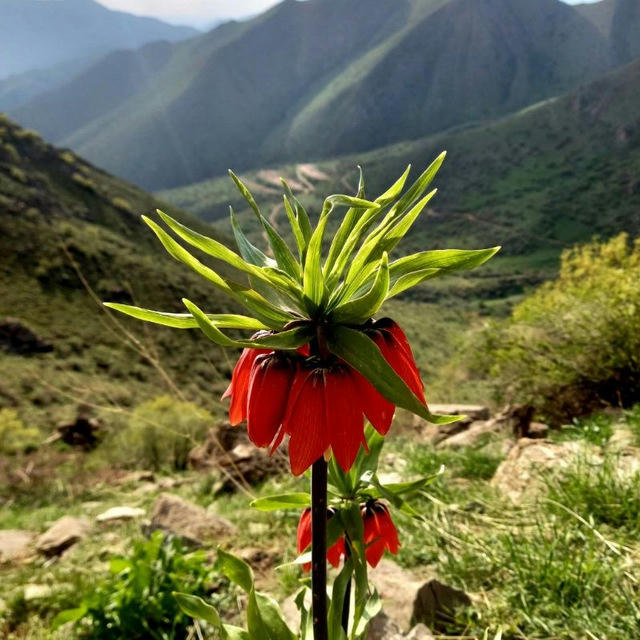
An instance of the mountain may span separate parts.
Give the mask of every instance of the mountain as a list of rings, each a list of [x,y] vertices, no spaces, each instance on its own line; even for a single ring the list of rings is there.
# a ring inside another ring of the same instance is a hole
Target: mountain
[[[287,160],[316,159],[342,153],[366,150],[478,120],[495,117],[579,85],[613,66],[610,45],[600,31],[575,9],[557,0],[373,0],[287,0],[251,21],[225,24],[205,35],[167,47],[154,63],[140,64],[145,77],[120,87],[112,80],[142,52],[129,54],[130,63],[111,55],[64,86],[39,97],[11,113],[22,122],[110,170],[148,188],[179,186],[219,174],[231,166],[241,170]],[[98,85],[106,99],[103,105],[93,95]]]
[[[623,64],[635,58],[640,56],[640,3],[636,0],[601,0],[600,2],[577,5],[576,9],[586,18],[594,24],[609,41],[613,50],[614,60],[619,64]]]
[[[170,25],[155,19],[139,17],[125,13],[111,10],[92,0],[66,0],[62,2],[37,0],[0,0],[0,78],[35,69],[50,68],[59,63],[88,58],[118,48],[134,48],[155,40],[177,41],[198,34],[195,29]]]
[[[0,336],[0,407],[18,407],[24,422],[50,428],[59,420],[71,420],[79,404],[103,405],[118,410],[162,393],[175,393],[174,384],[181,384],[183,394],[210,406],[228,368],[217,349],[192,332],[183,333],[146,327],[106,313],[99,300],[134,301],[140,304],[180,311],[180,299],[186,292],[221,311],[230,305],[187,269],[170,259],[138,215],[161,206],[191,224],[205,226],[178,210],[127,183],[98,170],[69,151],[56,149],[0,114]],[[202,361],[202,353],[209,353],[214,365]],[[225,242],[225,236],[213,233]]]
[[[286,225],[277,176],[285,176],[308,209],[317,213],[322,205],[320,195],[338,192],[354,193],[357,182],[356,163],[364,167],[368,197],[384,191],[411,161],[414,176],[445,148],[449,153],[436,181],[439,191],[430,210],[421,216],[408,239],[408,248],[412,250],[457,246],[469,248],[502,244],[502,252],[483,269],[458,282],[451,279],[422,288],[419,294],[426,301],[453,294],[454,301],[486,299],[491,304],[554,275],[558,256],[564,248],[589,240],[595,233],[607,238],[623,230],[640,237],[640,59],[563,97],[547,100],[494,122],[312,164],[292,164],[242,174],[258,202],[276,224]],[[160,193],[162,197],[208,221],[226,220],[229,202],[235,207],[244,226],[253,225],[252,216],[227,179],[221,178]],[[260,231],[254,224],[252,238],[260,242]]]

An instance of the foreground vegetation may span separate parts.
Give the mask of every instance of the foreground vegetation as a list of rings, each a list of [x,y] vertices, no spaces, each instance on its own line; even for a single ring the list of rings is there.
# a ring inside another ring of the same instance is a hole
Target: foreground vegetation
[[[635,637],[640,629],[639,586],[635,567],[640,549],[637,535],[640,528],[639,473],[619,474],[617,452],[610,438],[619,433],[631,434],[631,446],[640,447],[640,407],[625,414],[606,414],[567,426],[553,435],[555,442],[572,440],[602,453],[602,461],[596,465],[578,456],[562,471],[546,476],[542,487],[531,499],[517,504],[508,501],[490,480],[505,454],[504,440],[486,441],[479,446],[452,451],[431,447],[397,424],[387,444],[383,471],[400,471],[403,479],[435,472],[444,464],[446,472],[414,505],[424,516],[423,522],[403,515],[400,525],[402,546],[397,562],[418,575],[432,575],[471,594],[473,605],[438,633],[481,639],[487,629],[513,640],[594,638],[612,640]],[[233,621],[241,609],[232,588],[214,568],[209,552],[193,551],[175,542],[162,543],[157,535],[146,542],[138,521],[101,525],[57,561],[41,559],[22,566],[3,568],[2,628],[10,639],[70,638],[75,635],[115,639],[139,637],[132,631],[143,617],[150,637],[178,640],[187,637],[189,622],[174,615],[168,592],[180,589],[205,594]],[[63,514],[94,516],[110,507],[125,504],[148,510],[162,486],[238,524],[237,535],[226,545],[251,557],[258,539],[267,559],[266,571],[258,569],[260,586],[282,599],[295,591],[300,573],[297,568],[272,569],[295,558],[295,530],[299,512],[260,513],[248,508],[249,494],[213,494],[216,475],[185,472],[159,476],[146,486],[113,470],[113,453],[100,449],[90,455],[61,450],[30,455],[60,458],[46,483],[25,487],[0,509],[0,528],[24,528],[39,531]],[[306,480],[278,477],[250,491],[251,495],[301,489]],[[54,622],[63,623],[60,612],[81,606],[94,613],[73,630],[67,625],[53,631]],[[34,596],[32,585],[45,586],[40,595]],[[13,461],[24,465],[35,457]]]

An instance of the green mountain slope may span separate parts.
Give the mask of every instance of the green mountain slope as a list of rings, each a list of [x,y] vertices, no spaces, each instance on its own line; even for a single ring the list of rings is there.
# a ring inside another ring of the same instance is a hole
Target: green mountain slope
[[[204,406],[215,404],[227,365],[218,351],[196,335],[145,327],[108,315],[99,300],[134,301],[139,304],[180,311],[180,298],[186,292],[221,311],[230,308],[214,291],[167,256],[138,215],[142,212],[150,213],[161,203],[135,187],[94,168],[70,152],[58,150],[0,115],[0,346],[0,407],[18,407],[24,421],[51,428],[60,419],[72,419],[79,404],[106,406],[117,412],[147,397],[174,392],[172,380],[184,383],[183,394],[201,399]],[[42,348],[31,346],[23,334],[27,329],[35,333]],[[175,215],[199,224],[172,207]]]
[[[280,174],[291,180],[301,199],[317,212],[320,206],[319,195],[356,187],[355,164],[362,164],[368,181],[368,194],[378,193],[392,182],[410,161],[419,170],[444,148],[449,155],[437,179],[438,194],[429,213],[421,217],[410,238],[415,248],[473,247],[503,244],[501,255],[469,279],[441,281],[446,290],[460,296],[498,298],[521,292],[524,287],[553,275],[560,250],[598,234],[606,237],[624,230],[640,236],[640,60],[590,84],[569,95],[544,102],[489,124],[441,134],[312,165],[291,165],[250,173],[245,176],[274,222],[283,214],[276,179]],[[179,189],[161,192],[161,196],[208,221],[226,218],[228,201],[241,210],[245,209],[224,177]],[[424,286],[421,296],[427,300],[441,297],[444,291]],[[251,224],[249,213],[243,212],[245,224]]]
[[[558,0],[358,0],[287,0],[249,22],[225,24],[208,34],[171,46],[166,58],[134,62],[137,54],[103,60],[72,82],[12,112],[15,117],[111,171],[149,188],[179,186],[220,174],[229,166],[245,169],[283,161],[316,159],[341,153],[370,149],[405,139],[411,139],[455,125],[496,116],[569,89],[611,67],[612,57],[608,41],[589,20]],[[121,65],[127,72],[124,87],[114,86]],[[129,70],[137,64],[143,71],[132,82]],[[93,96],[108,94],[108,100],[100,101]]]

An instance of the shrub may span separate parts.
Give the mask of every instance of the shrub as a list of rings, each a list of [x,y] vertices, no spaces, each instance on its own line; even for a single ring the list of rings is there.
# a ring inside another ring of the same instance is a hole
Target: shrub
[[[511,317],[504,322],[491,325],[482,332],[475,368],[490,376],[498,400],[525,402],[536,407],[551,421],[561,422],[606,406],[629,406],[640,399],[640,262],[640,239],[631,245],[626,234],[622,234],[605,243],[595,242],[567,251],[563,254],[558,278],[542,286],[513,310]]]
[[[110,455],[117,457],[118,461],[127,465],[141,466],[155,470],[167,469],[182,470],[186,468],[189,451],[203,438],[212,422],[210,414],[191,403],[177,401],[167,396],[161,396],[137,406],[123,428],[119,430],[111,441],[107,441],[106,446],[110,447]]]
[[[20,419],[17,412],[12,409],[0,409],[0,454],[10,455],[27,451],[36,447],[41,435],[36,427],[26,427]]]
[[[131,556],[111,559],[110,575],[93,586],[77,608],[63,611],[53,621],[54,628],[71,621],[76,622],[80,636],[98,640],[147,640],[151,639],[166,640],[186,638],[192,620],[181,611],[172,592],[179,591],[206,598],[218,606],[225,604],[229,597],[227,583],[222,581],[207,562],[205,550],[185,554],[179,539],[165,538],[161,532],[155,532],[150,539],[134,542]]]

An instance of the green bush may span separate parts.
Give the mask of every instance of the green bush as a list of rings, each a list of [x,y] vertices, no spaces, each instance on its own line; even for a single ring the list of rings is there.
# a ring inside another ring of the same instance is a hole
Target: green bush
[[[40,432],[35,427],[26,427],[20,419],[17,412],[12,409],[0,409],[0,454],[10,455],[27,451],[36,447],[40,437]]]
[[[640,240],[632,244],[625,233],[605,243],[595,242],[564,252],[558,278],[542,286],[514,309],[509,320],[489,326],[481,333],[477,347],[475,368],[491,379],[498,400],[525,402],[538,408],[549,420],[560,423],[606,406],[629,406],[640,400]]]
[[[179,540],[175,538],[165,538],[161,532],[155,532],[150,539],[134,542],[131,556],[115,558],[110,562],[110,575],[102,581],[96,583],[83,599],[77,608],[63,611],[54,619],[53,626],[58,627],[68,622],[75,622],[80,636],[97,640],[179,640],[187,637],[191,619],[181,612],[173,593],[177,591],[205,597],[223,610],[230,599],[228,583],[223,581],[208,563],[205,550],[185,554]]]
[[[200,442],[213,423],[211,415],[192,403],[177,401],[168,396],[160,396],[137,407],[123,426],[105,444],[113,461],[129,466],[145,467],[154,470],[184,470],[187,465],[189,451]]]

